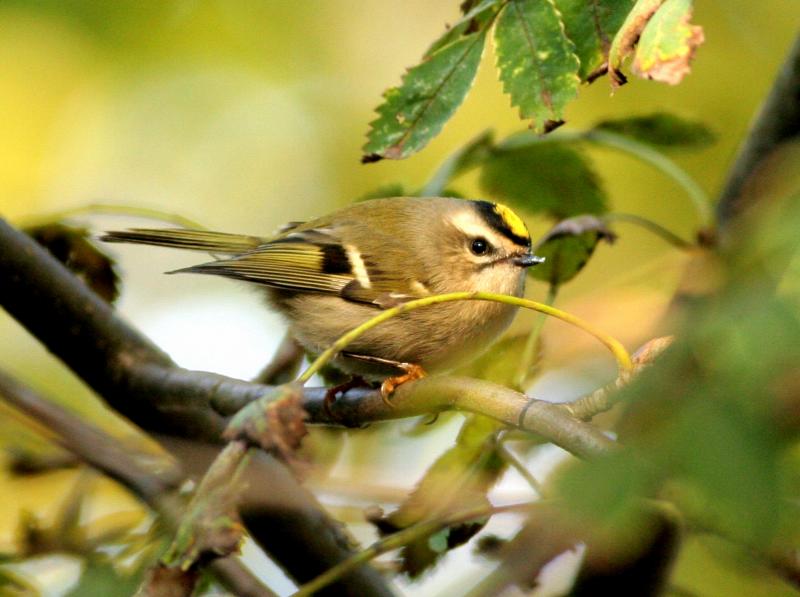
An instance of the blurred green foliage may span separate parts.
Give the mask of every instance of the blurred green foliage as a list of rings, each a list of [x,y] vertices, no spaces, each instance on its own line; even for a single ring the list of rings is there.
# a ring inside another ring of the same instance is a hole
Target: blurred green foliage
[[[765,92],[800,17],[796,0],[699,2],[692,21],[704,24],[710,42],[699,51],[693,74],[677,89],[636,81],[610,100],[606,81],[577,89],[600,65],[603,51],[633,3],[628,0],[603,2],[599,32],[585,17],[585,0],[466,2],[467,17],[454,4],[362,2],[291,3],[233,0],[200,2],[8,0],[0,5],[0,57],[7,68],[0,80],[0,182],[3,215],[18,217],[102,199],[158,206],[191,215],[216,228],[263,234],[284,221],[311,217],[360,195],[451,193],[502,199],[525,211],[532,229],[549,227],[552,219],[609,210],[637,212],[676,230],[696,232],[696,217],[673,187],[628,157],[613,155],[577,140],[541,143],[532,132],[515,133],[521,125],[492,69],[479,64],[488,27],[502,7],[504,27],[494,30],[501,72],[512,98],[538,124],[566,117],[565,137],[600,128],[673,152],[675,161],[711,193],[725,176],[730,156]],[[635,540],[642,527],[642,500],[672,500],[684,510],[689,530],[711,530],[745,545],[732,566],[730,553],[699,548],[693,535],[679,556],[674,579],[703,593],[732,594],[731,575],[751,580],[742,594],[755,594],[777,582],[754,565],[750,549],[797,544],[797,354],[800,267],[795,248],[800,217],[785,204],[757,215],[762,227],[737,234],[738,248],[707,277],[718,297],[698,301],[665,360],[624,391],[624,416],[617,430],[629,451],[602,461],[574,466],[555,479],[556,494],[604,540]],[[401,452],[406,463],[441,453],[395,518],[424,519],[442,507],[439,496],[460,482],[476,486],[463,499],[483,501],[505,469],[490,448],[496,429],[471,419],[459,437],[434,446],[416,440],[397,442],[381,430],[349,436],[352,486],[371,478],[365,462]],[[652,290],[635,296],[637,308],[626,311],[623,329],[612,330],[632,346],[655,333],[643,314],[671,300],[677,266],[662,267],[667,248],[636,232],[623,234],[614,252],[599,251],[559,297],[589,301],[598,320],[619,310],[617,279]],[[52,386],[59,397],[118,430],[128,430],[12,323],[4,320],[0,361],[33,384]],[[563,58],[552,90],[515,75],[514,68],[533,69],[537,58],[524,54],[515,9],[548,11],[540,33]],[[391,157],[405,157],[429,144],[427,150],[408,161],[357,166],[365,122],[378,94],[422,54],[424,58],[388,96],[366,150],[380,154],[408,138]],[[8,547],[19,518],[18,503],[49,504],[64,486],[45,476],[22,493],[18,481],[1,480],[11,497],[3,522]],[[88,564],[72,594],[129,594],[131,581],[103,561]],[[510,384],[526,337],[517,329],[491,359],[475,364],[475,370]],[[789,197],[800,165],[790,152],[763,175],[760,193]],[[153,291],[152,259],[146,256],[147,280],[128,284],[146,306],[132,318],[152,319],[164,291]],[[420,571],[450,548],[450,529],[408,550],[422,553],[413,570]],[[558,351],[558,337],[545,332],[542,352],[533,361],[540,370]],[[3,442],[13,446],[20,435],[17,421],[3,423]],[[398,465],[391,482],[410,484],[420,478]],[[586,255],[599,235],[570,239]],[[547,92],[558,98],[550,111],[535,103]],[[436,78],[458,74],[440,96]],[[119,507],[119,490],[96,496]],[[566,29],[554,27],[552,5],[560,10]],[[706,571],[722,562],[728,566],[710,582]],[[579,62],[565,55],[572,42]],[[4,582],[14,583],[13,574],[0,570]],[[678,150],[705,149],[687,158]],[[474,80],[472,96],[456,114]],[[514,138],[525,146],[503,147]],[[703,567],[693,559],[702,550]],[[441,35],[443,20],[453,24]]]

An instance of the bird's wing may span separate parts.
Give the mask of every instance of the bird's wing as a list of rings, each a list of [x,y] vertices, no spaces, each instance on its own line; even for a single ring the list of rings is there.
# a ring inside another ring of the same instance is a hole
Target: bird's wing
[[[377,269],[378,260],[361,253],[357,249],[342,242],[334,230],[328,227],[321,227],[289,232],[273,241],[265,243],[247,252],[235,256],[182,269],[169,273],[198,273],[218,275],[260,284],[279,289],[298,292],[318,292],[339,295],[344,299],[386,308],[423,295],[422,288],[402,279],[396,280]]]

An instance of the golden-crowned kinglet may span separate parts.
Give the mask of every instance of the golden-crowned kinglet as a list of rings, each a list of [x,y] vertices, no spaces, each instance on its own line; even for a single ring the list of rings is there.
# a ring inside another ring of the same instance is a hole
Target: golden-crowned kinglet
[[[313,221],[286,225],[273,239],[182,229],[138,229],[106,233],[103,241],[139,243],[202,251],[226,257],[176,271],[218,275],[265,285],[270,303],[288,319],[291,333],[310,353],[319,353],[345,333],[388,307],[432,294],[476,290],[522,296],[526,268],[542,260],[531,254],[531,240],[524,222],[509,207],[482,200],[397,197],[360,202]],[[375,364],[375,359],[416,364],[427,370],[446,370],[482,353],[509,324],[517,308],[508,305],[482,301],[459,301],[444,303],[404,313],[373,328],[347,347],[334,363],[341,371],[373,378],[386,377],[394,369]],[[353,355],[374,357],[372,362]]]

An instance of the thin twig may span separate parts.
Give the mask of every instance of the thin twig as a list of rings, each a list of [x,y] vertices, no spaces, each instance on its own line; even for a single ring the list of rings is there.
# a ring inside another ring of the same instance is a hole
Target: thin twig
[[[396,316],[413,310],[447,302],[476,300],[496,302],[537,311],[552,316],[581,329],[593,336],[606,346],[614,356],[621,370],[630,370],[631,366],[630,357],[622,344],[616,339],[587,322],[569,313],[545,304],[520,297],[480,291],[454,292],[430,296],[414,300],[385,310],[343,335],[324,351],[318,357],[298,378],[299,382],[304,383],[317,373],[350,343],[371,329]]]
[[[638,215],[625,213],[614,212],[602,215],[602,219],[608,222],[621,221],[634,224],[643,228],[658,236],[673,246],[682,250],[686,250],[696,246],[685,240],[666,228],[653,221]]]
[[[505,444],[501,442],[496,447],[497,452],[504,461],[517,471],[534,491],[540,496],[543,495],[543,489],[541,484],[520,460]]]
[[[289,382],[296,376],[304,356],[304,352],[302,347],[294,338],[291,332],[286,332],[283,338],[271,360],[253,380],[256,383],[268,385],[277,385]]]
[[[205,226],[196,221],[181,215],[156,209],[125,205],[109,204],[101,204],[91,204],[74,208],[22,219],[19,223],[20,227],[24,228],[53,223],[58,223],[66,219],[83,216],[100,215],[115,215],[151,219],[176,225],[186,228],[198,230],[206,230]]]
[[[520,359],[515,377],[515,383],[516,389],[523,391],[526,380],[534,363],[537,347],[539,343],[541,332],[547,319],[544,313],[539,313],[533,326],[528,336],[522,355]],[[544,303],[550,306],[554,304],[558,291],[558,285],[550,284],[548,288],[548,293]]]
[[[526,511],[536,507],[535,503],[524,503],[504,506],[497,506],[481,507],[443,517],[440,519],[421,522],[396,532],[374,543],[369,547],[329,570],[312,581],[300,587],[292,597],[309,597],[330,584],[356,567],[377,557],[382,554],[401,548],[417,540],[431,535],[448,526],[465,523],[497,514],[519,511]]]

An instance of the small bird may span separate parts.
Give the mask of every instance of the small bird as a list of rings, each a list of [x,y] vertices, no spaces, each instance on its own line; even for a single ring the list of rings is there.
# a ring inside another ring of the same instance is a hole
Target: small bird
[[[311,354],[322,352],[342,335],[385,309],[425,296],[458,291],[486,291],[517,296],[523,295],[526,268],[544,260],[531,254],[531,239],[523,220],[508,207],[488,201],[445,198],[392,197],[359,202],[308,223],[293,222],[283,227],[275,237],[268,238],[188,229],[135,229],[105,233],[101,240],[163,246],[201,251],[223,258],[167,273],[196,273],[217,275],[264,285],[269,303],[287,318],[292,336]],[[487,301],[458,301],[443,303],[403,313],[371,329],[347,347],[331,364],[344,373],[375,381],[386,378],[400,369],[407,373],[383,388],[385,396],[398,383],[428,371],[446,371],[481,354],[509,326],[517,307]]]

